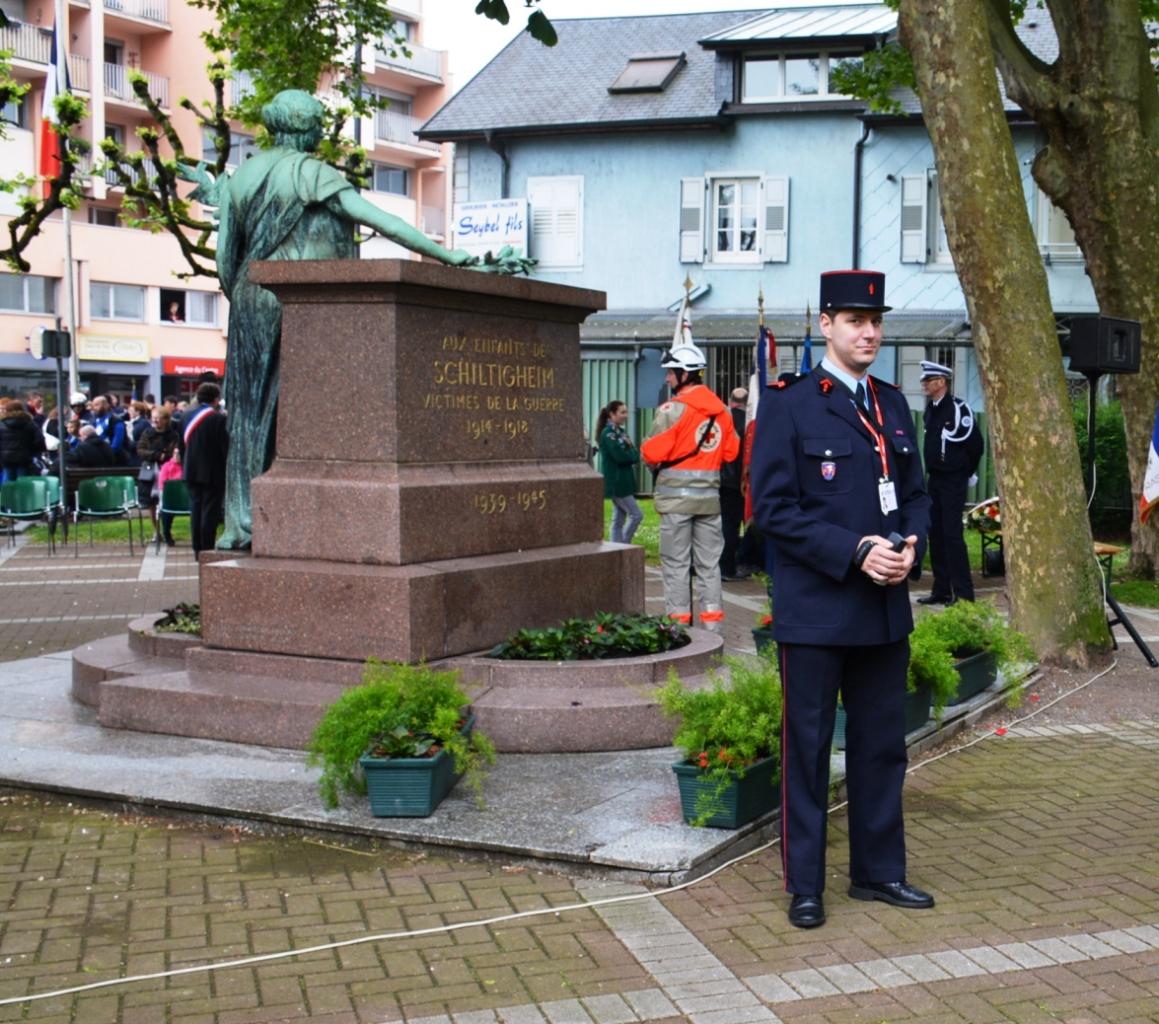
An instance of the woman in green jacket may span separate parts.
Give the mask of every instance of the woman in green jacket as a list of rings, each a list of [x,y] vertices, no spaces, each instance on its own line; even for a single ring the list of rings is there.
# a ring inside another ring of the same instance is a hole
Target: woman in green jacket
[[[636,476],[634,468],[640,460],[639,452],[624,428],[628,417],[628,409],[624,402],[613,399],[599,414],[596,431],[599,441],[605,497],[611,498],[614,508],[611,533],[612,542],[629,544],[644,516],[635,498]]]

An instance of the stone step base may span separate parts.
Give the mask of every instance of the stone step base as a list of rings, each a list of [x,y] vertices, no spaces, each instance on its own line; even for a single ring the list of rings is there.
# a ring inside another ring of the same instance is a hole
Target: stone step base
[[[99,687],[98,721],[105,727],[229,741],[269,747],[304,749],[325,707],[338,697],[342,689],[326,683],[295,681],[292,685],[275,677],[201,672],[178,671],[105,680]]]
[[[549,688],[515,689],[495,686],[473,702],[477,728],[486,733],[500,751],[518,753],[551,752],[568,753],[640,749],[671,746],[676,723],[664,717],[646,689],[621,686],[586,688],[582,690]],[[693,676],[683,679],[688,686],[698,688],[707,684],[708,676]]]
[[[175,672],[183,669],[186,663],[182,657],[158,657],[140,650],[130,634],[121,634],[86,643],[73,651],[71,694],[76,701],[95,708],[99,703],[99,686],[103,681],[151,673]]]

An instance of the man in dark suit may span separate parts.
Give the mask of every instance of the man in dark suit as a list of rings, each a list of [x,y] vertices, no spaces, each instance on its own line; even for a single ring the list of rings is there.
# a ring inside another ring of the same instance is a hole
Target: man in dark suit
[[[908,402],[893,385],[867,375],[881,345],[885,275],[870,271],[837,271],[821,275],[820,328],[826,339],[826,354],[817,369],[791,383],[781,380],[761,403],[751,467],[755,522],[773,548],[774,637],[778,643],[784,702],[782,742],[782,844],[785,887],[792,894],[789,921],[800,928],[823,925],[829,760],[839,690],[847,713],[846,779],[849,797],[850,896],[910,908],[933,907],[933,897],[906,883],[902,793],[906,764],[904,705],[911,614],[906,577],[921,557],[930,509]]]
[[[217,527],[222,518],[225,493],[226,469],[229,441],[226,415],[219,410],[221,392],[216,384],[207,382],[199,385],[196,394],[197,406],[186,413],[180,436],[181,442],[183,475],[190,496],[192,546],[195,557],[202,551],[214,549]]]
[[[67,453],[68,462],[72,465],[85,468],[109,468],[118,465],[117,456],[110,444],[99,435],[95,427],[88,423],[79,428],[77,446]]]
[[[720,562],[721,579],[725,581],[736,581],[746,579],[750,572],[740,572],[738,564],[738,551],[740,544],[740,530],[744,517],[744,498],[742,490],[743,453],[739,452],[736,458],[721,464],[719,485],[723,541],[723,547]],[[729,410],[737,436],[743,439],[745,430],[745,413],[748,395],[747,389],[738,387],[730,393]]]

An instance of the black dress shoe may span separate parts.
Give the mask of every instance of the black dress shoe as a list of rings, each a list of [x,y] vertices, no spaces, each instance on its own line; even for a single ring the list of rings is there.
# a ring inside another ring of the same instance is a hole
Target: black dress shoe
[[[826,920],[822,897],[818,895],[794,894],[791,903],[788,914],[790,924],[799,928],[813,928],[824,924]]]
[[[933,896],[903,881],[867,883],[852,882],[848,894],[855,899],[869,901],[875,900],[885,902],[891,905],[907,909],[931,909],[935,904]]]
[[[916,599],[916,603],[920,605],[937,605],[941,604],[948,605],[953,603],[953,597],[934,595],[933,593]]]

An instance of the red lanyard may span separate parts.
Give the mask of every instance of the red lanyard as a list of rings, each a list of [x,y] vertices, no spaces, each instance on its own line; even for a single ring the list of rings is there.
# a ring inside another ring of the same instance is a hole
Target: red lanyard
[[[875,428],[858,404],[854,402],[854,406],[859,418],[869,433],[874,442],[881,459],[882,467],[882,481],[889,480],[889,470],[884,433]],[[871,378],[866,377],[868,390],[873,399],[873,403],[878,427],[884,429],[884,423],[877,395],[876,388]]]

